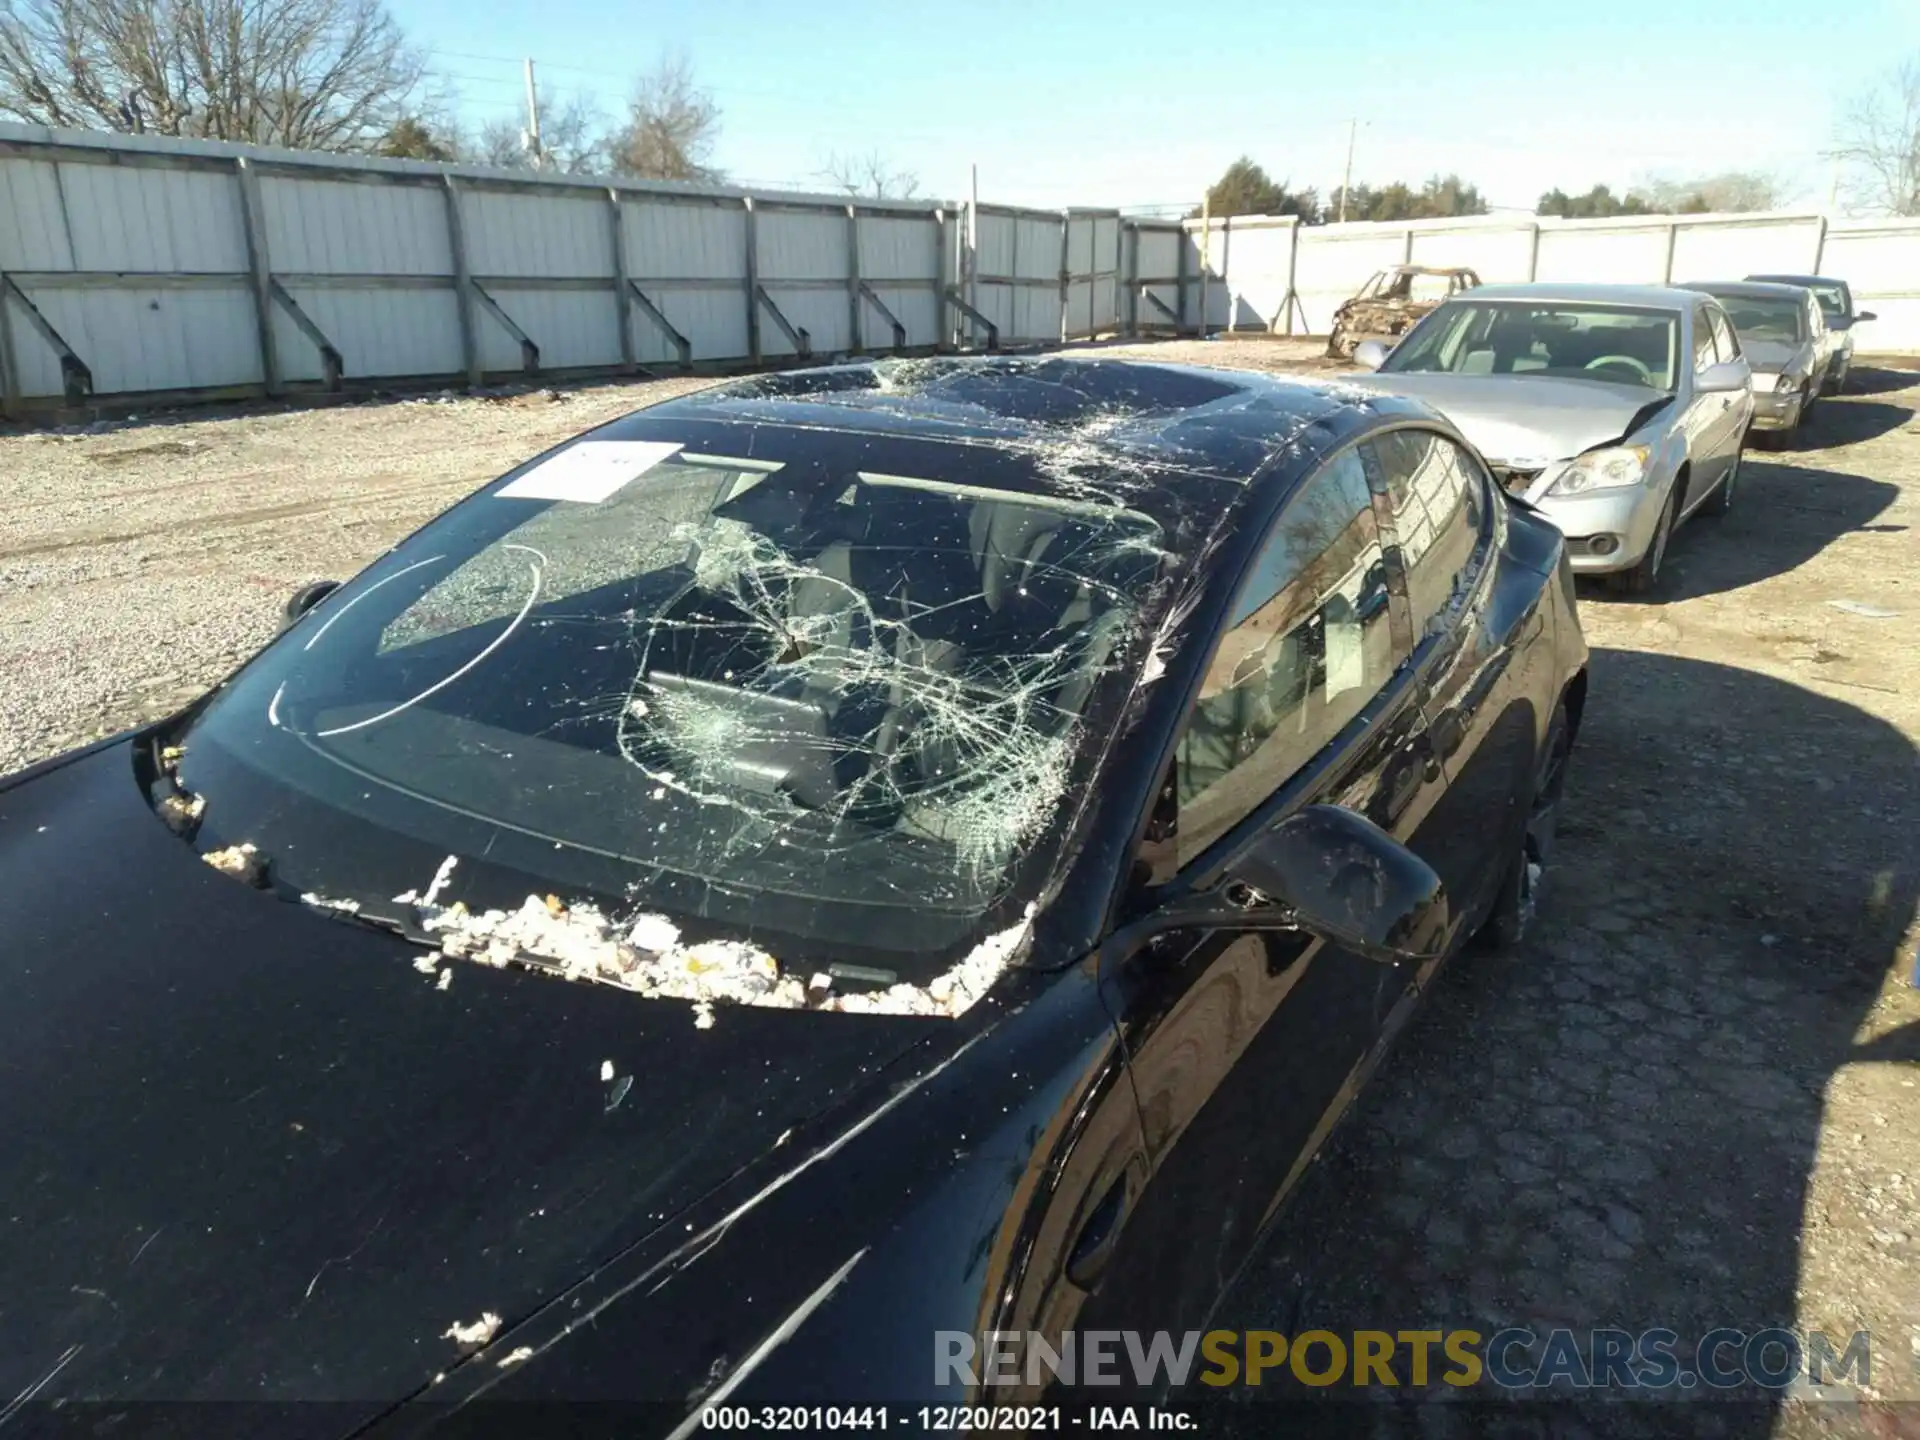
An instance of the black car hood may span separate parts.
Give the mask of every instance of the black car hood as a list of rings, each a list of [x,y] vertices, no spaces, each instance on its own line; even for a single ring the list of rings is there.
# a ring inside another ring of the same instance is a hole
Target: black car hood
[[[334,921],[215,873],[150,814],[134,778],[130,745],[120,742],[0,792],[0,1225],[0,1393],[138,1399],[346,1400],[376,1408],[425,1386],[462,1356],[448,1328],[497,1314],[508,1327],[684,1211],[811,1116],[874,1082],[881,1069],[952,1022],[730,1008],[699,1031],[687,1005],[521,972],[460,963],[446,991],[410,963],[423,952],[397,938]]]

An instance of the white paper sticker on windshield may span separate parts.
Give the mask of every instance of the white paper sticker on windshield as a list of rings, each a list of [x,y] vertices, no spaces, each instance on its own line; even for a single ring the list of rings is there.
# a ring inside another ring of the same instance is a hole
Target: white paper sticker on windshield
[[[498,490],[495,497],[587,503],[602,503],[633,480],[672,457],[684,447],[677,443],[626,441],[583,441],[568,448]]]

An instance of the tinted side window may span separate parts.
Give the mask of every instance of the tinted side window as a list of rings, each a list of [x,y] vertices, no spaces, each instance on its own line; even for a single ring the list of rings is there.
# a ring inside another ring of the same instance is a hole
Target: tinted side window
[[[1719,357],[1724,362],[1740,358],[1742,354],[1736,335],[1724,311],[1716,308],[1708,312]]]
[[[1184,865],[1265,800],[1351,722],[1390,679],[1396,664],[1390,630],[1386,567],[1364,467],[1350,448],[1312,477],[1283,511],[1241,589],[1176,749],[1176,858]]]
[[[1378,487],[1387,495],[1406,576],[1415,636],[1424,634],[1440,621],[1477,572],[1488,504],[1483,477],[1477,465],[1455,443],[1432,431],[1405,428],[1377,436],[1362,445],[1363,454],[1376,468]]]

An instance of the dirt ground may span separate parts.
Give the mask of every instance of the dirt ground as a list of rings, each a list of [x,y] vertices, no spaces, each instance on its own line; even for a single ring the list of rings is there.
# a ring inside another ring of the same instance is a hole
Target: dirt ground
[[[1591,699],[1574,758],[1560,846],[1534,934],[1516,958],[1467,960],[1450,970],[1215,1321],[1234,1329],[1670,1328],[1687,1344],[1717,1327],[1785,1327],[1872,1336],[1870,1377],[1834,1400],[1557,1410],[1554,1433],[1920,1434],[1920,992],[1910,988],[1920,867],[1920,370],[1861,364],[1850,395],[1818,406],[1805,445],[1786,453],[1749,452],[1733,514],[1693,520],[1676,538],[1661,588],[1645,603],[1581,594],[1593,659]],[[704,381],[662,381],[490,399],[445,397],[314,410],[187,414],[72,433],[0,434],[0,675],[0,772],[175,708],[271,635],[282,599],[304,580],[347,575],[479,482],[587,426]],[[1170,360],[1327,373],[1309,342],[1240,340],[1109,347]],[[1439,1404],[1418,1407],[1421,1430],[1485,1434],[1485,1420]],[[1352,1405],[1370,1429],[1414,1412]],[[1525,1411],[1503,1433],[1545,1433],[1540,1415]]]

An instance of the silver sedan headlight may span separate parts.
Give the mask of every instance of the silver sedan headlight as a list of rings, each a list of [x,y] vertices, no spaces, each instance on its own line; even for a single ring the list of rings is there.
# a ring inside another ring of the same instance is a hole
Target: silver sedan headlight
[[[1640,483],[1645,477],[1651,448],[1647,446],[1607,447],[1588,452],[1572,460],[1550,486],[1547,494],[1563,496],[1582,494],[1601,489],[1622,488]]]

